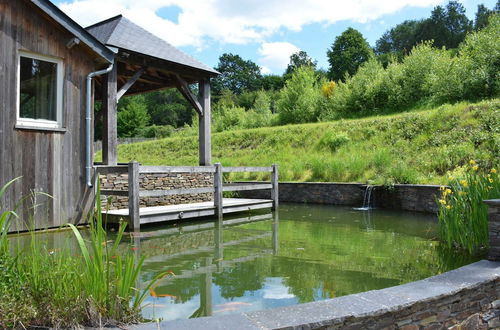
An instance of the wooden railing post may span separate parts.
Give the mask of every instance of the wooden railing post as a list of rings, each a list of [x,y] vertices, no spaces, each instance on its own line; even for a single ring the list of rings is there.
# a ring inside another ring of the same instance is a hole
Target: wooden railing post
[[[128,231],[140,231],[140,215],[139,211],[140,201],[139,191],[140,187],[139,182],[139,163],[135,161],[128,163],[128,200],[129,214]]]
[[[222,219],[223,215],[223,176],[222,167],[221,163],[216,163],[215,165],[214,184],[214,205],[216,210],[215,214],[217,215],[218,219]]]
[[[271,182],[272,187],[271,194],[271,198],[273,201],[273,210],[277,210],[279,205],[279,199],[278,178],[278,165],[274,164],[272,165]]]

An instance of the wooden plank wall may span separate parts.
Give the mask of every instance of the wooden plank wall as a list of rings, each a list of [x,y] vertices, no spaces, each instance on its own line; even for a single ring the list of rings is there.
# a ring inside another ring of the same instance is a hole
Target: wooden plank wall
[[[86,205],[93,196],[92,192],[86,188],[84,176],[84,141],[85,78],[88,73],[96,70],[94,59],[81,45],[67,50],[66,44],[73,36],[55,23],[41,11],[27,1],[21,0],[0,0],[0,186],[18,176],[22,177],[1,201],[5,209],[12,209],[20,198],[28,196],[34,191],[48,193],[53,198],[37,195],[36,202],[41,205],[34,210],[25,208],[21,213],[24,224],[19,224],[13,229],[24,230],[28,221],[34,221],[36,228],[54,227],[59,226],[69,221],[74,222],[79,221]],[[64,64],[63,121],[66,132],[39,131],[16,129],[17,76],[18,54],[21,50],[62,58]]]

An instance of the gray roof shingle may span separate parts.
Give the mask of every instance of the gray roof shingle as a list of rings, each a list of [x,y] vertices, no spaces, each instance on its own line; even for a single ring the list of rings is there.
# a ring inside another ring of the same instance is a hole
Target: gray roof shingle
[[[147,55],[172,62],[180,64],[208,72],[215,75],[219,72],[203,64],[171,45],[167,42],[135,24],[121,15],[119,15],[87,27],[86,30],[104,44],[120,48]]]

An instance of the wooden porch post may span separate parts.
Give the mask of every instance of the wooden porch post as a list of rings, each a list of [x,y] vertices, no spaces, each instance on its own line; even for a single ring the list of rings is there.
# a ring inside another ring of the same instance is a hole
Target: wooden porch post
[[[103,120],[102,147],[103,164],[113,166],[117,164],[117,88],[117,65],[114,65],[112,71],[105,75],[103,81],[103,91],[102,102]]]
[[[140,197],[139,170],[139,162],[133,161],[128,164],[128,202],[129,214],[128,231],[140,231]]]
[[[203,110],[203,114],[199,116],[199,164],[202,166],[206,166],[211,165],[211,116],[210,93],[210,81],[208,78],[199,82],[199,102],[201,105]]]

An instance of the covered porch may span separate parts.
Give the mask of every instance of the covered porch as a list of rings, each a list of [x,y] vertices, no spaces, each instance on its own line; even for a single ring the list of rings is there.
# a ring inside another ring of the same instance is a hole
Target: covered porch
[[[95,97],[102,101],[102,164],[95,165],[103,196],[114,196],[122,201],[115,204],[112,210],[106,211],[110,219],[117,220],[122,218],[128,221],[130,230],[138,230],[142,224],[196,217],[213,215],[221,217],[226,213],[265,208],[276,208],[278,203],[277,182],[277,166],[267,167],[224,168],[219,164],[212,165],[211,146],[211,117],[210,80],[218,75],[218,72],[199,62],[120,15],[87,27],[87,30],[115,52],[115,63],[110,72],[96,80]],[[196,111],[199,119],[198,150],[199,166],[190,167],[186,166],[175,167],[169,166],[143,166],[133,161],[127,164],[119,164],[117,155],[118,141],[117,116],[117,104],[121,97],[164,89],[176,88]],[[262,171],[271,173],[272,181],[268,184],[223,184],[223,173]],[[221,194],[225,191],[251,190],[252,189],[270,189],[272,193],[269,199],[256,200],[240,199],[224,199]]]

